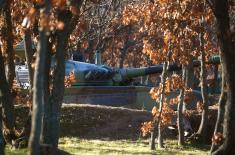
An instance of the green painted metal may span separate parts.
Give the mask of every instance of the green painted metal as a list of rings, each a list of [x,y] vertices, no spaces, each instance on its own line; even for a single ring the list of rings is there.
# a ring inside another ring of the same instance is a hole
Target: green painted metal
[[[154,105],[156,105],[156,101],[152,100],[149,94],[151,87],[143,86],[131,86],[129,81],[133,78],[141,76],[145,76],[151,74],[158,73],[162,73],[162,65],[158,65],[154,66],[138,68],[126,68],[120,69],[109,67],[110,66],[101,65],[101,55],[97,52],[96,65],[82,62],[72,61],[66,61],[66,75],[68,75],[73,71],[77,80],[72,84],[72,87],[65,89],[64,102],[67,103],[72,103],[95,104],[114,106],[123,106],[132,108],[141,109],[151,110]],[[207,63],[212,64],[220,64],[220,57],[217,55],[209,58]],[[18,55],[24,57],[24,47],[19,45],[16,50]],[[169,71],[181,70],[181,66],[173,65],[169,67]],[[200,60],[194,61],[194,66],[200,66]],[[172,94],[172,98],[178,95],[177,92]],[[195,94],[200,94],[200,92],[195,92]],[[200,97],[197,98],[200,100]]]

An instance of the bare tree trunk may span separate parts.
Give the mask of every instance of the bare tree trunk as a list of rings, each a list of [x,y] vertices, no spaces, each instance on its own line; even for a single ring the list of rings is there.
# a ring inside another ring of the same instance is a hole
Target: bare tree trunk
[[[49,67],[47,67],[51,65],[51,55],[52,47],[54,43],[54,39],[51,38],[53,42],[49,43],[47,57],[46,55],[45,66],[45,72],[44,91],[45,96],[44,97],[45,102],[44,106],[43,121],[42,133],[41,134],[40,140],[42,144],[51,144],[50,139],[52,134],[50,133],[54,131],[51,130],[51,125],[53,122],[51,120],[51,110],[52,106],[49,101],[50,95],[50,80],[51,82],[50,75],[50,70],[51,68]]]
[[[58,30],[55,36],[56,38],[56,61],[54,74],[52,78],[53,78],[52,88],[50,97],[49,98],[48,103],[45,104],[45,111],[43,121],[43,130],[42,134],[41,139],[44,144],[50,144],[52,148],[52,152],[43,152],[46,154],[57,154],[58,152],[59,129],[60,117],[60,113],[64,92],[64,87],[65,65],[65,53],[68,43],[68,38],[71,33],[74,29],[78,20],[78,17],[73,17],[70,11],[64,10],[60,12],[58,17],[60,21],[64,22],[65,26],[63,30]],[[82,6],[83,1],[79,1],[78,7],[80,10],[81,4]]]
[[[3,134],[2,135],[3,131],[2,123],[0,123],[0,153],[1,155],[5,155],[5,151],[3,150],[5,150],[5,146]],[[0,111],[0,122],[2,122],[2,92],[0,89],[0,106],[1,104]]]
[[[223,133],[223,123],[225,108],[226,98],[225,83],[226,85],[224,73],[222,71],[222,84],[221,93],[219,101],[219,105],[218,110],[217,119],[215,127],[214,134],[219,133]],[[211,153],[215,151],[220,145],[216,145],[212,142],[210,153],[211,151]]]
[[[195,85],[194,82],[194,77],[193,79],[194,75],[194,70],[193,61],[192,59],[186,67],[185,65],[185,86],[188,88],[192,88],[193,90]]]
[[[50,107],[52,108],[51,115],[53,123],[52,125],[51,123],[51,131],[53,131],[51,137],[52,137],[51,142],[53,148],[57,149],[58,145],[59,135],[59,129],[60,113],[64,92],[64,86],[65,66],[65,52],[67,47],[69,34],[70,34],[69,30],[70,28],[75,29],[73,28],[75,27],[70,25],[72,18],[68,16],[68,12],[71,15],[69,11],[63,11],[59,16],[60,20],[64,22],[65,26],[64,30],[60,31],[58,31],[56,41],[57,41],[56,52],[56,58],[57,62],[53,79],[53,86],[51,94],[49,101],[52,106]]]
[[[94,49],[93,48],[94,44],[94,40],[89,40],[88,43],[88,48],[84,51],[87,51],[85,52],[89,54],[88,57],[88,62],[90,63],[94,63],[95,62],[94,59],[94,55],[93,51]]]
[[[163,110],[165,94],[165,86],[166,76],[168,64],[166,61],[163,65],[163,69],[161,77],[162,90],[160,100],[159,107],[159,111],[158,126],[158,148],[162,148],[164,147],[163,144],[162,130],[161,123],[161,115]]]
[[[125,43],[123,48],[122,50],[121,48],[121,52],[119,64],[119,68],[123,68],[124,64],[124,61],[126,56],[127,50],[127,46],[124,46],[126,45]]]
[[[227,101],[225,106],[224,125],[223,133],[224,137],[223,144],[213,153],[211,154],[216,155],[220,155],[224,154],[229,155],[235,154],[235,122],[234,124],[235,118],[235,112],[234,114],[235,108],[235,73],[234,75],[235,67],[235,59],[234,44],[232,41],[232,36],[230,30],[229,8],[229,2],[226,0],[215,0],[214,5],[214,11],[217,22],[216,24],[218,41],[220,47],[221,53],[221,62],[223,66],[223,71],[226,76],[226,80],[227,84],[226,86],[227,92]]]
[[[15,55],[13,47],[13,42],[14,42],[12,30],[13,29],[12,24],[11,12],[10,5],[11,2],[8,0],[7,0],[4,8],[3,9],[3,13],[4,21],[5,31],[3,36],[6,42],[6,52],[7,62],[6,60],[7,68],[7,79],[9,84],[9,88],[11,89],[13,84],[13,81],[15,77],[15,72],[14,57]]]
[[[157,132],[157,127],[154,127],[154,129],[151,133],[150,142],[150,148],[151,150],[155,150],[156,149],[155,145],[155,141]]]
[[[159,106],[159,114],[156,125],[154,128],[154,129],[151,133],[150,146],[152,151],[153,150],[155,149],[155,145],[156,131],[158,131],[158,148],[163,148],[163,140],[162,133],[161,122],[160,124],[161,120],[161,116],[163,108],[163,104],[165,96],[165,83],[168,63],[166,61],[163,65],[163,70],[161,76],[162,91],[161,94]]]
[[[119,68],[123,68],[124,62],[127,52],[128,49],[131,43],[130,44],[129,37],[131,33],[131,29],[132,30],[131,26],[128,26],[128,34],[127,32],[123,47],[121,50],[121,52],[119,64]]]
[[[26,61],[28,69],[29,75],[29,85],[30,83],[29,91],[29,95],[32,96],[33,80],[33,70],[31,64],[32,66],[33,53],[32,44],[33,46],[31,35],[31,33],[29,29],[27,29],[23,38],[24,40],[25,53]],[[14,147],[19,147],[19,143],[24,140],[27,140],[27,143],[30,135],[31,129],[32,107],[29,107],[29,113],[27,117],[27,120],[24,125],[23,128],[17,138],[14,142]]]
[[[162,124],[158,123],[158,137],[157,141],[158,143],[158,147],[159,149],[164,147],[163,142],[162,129],[161,125]]]
[[[215,64],[214,67],[214,84],[212,88],[213,89],[213,93],[219,93],[219,86],[218,73],[218,64]]]
[[[4,62],[2,54],[1,47],[0,48],[0,89],[2,93],[2,114],[3,128],[5,128],[4,136],[7,142],[11,144],[12,139],[15,139],[16,137],[14,129],[15,127],[15,121],[14,108],[12,94],[11,94],[9,85],[6,78]]]
[[[25,53],[27,65],[28,66],[29,78],[30,90],[32,90],[33,86],[33,70],[32,66],[33,54],[34,54],[32,46],[33,44],[31,36],[31,33],[29,29],[28,29],[25,31],[24,40]]]
[[[185,88],[183,87],[180,91],[180,100],[178,104],[177,111],[177,116],[178,132],[178,145],[180,146],[184,145],[184,134],[183,119],[183,108],[184,100]],[[183,65],[182,70],[183,74],[182,75],[183,82],[185,82],[186,72],[186,67],[184,66]]]
[[[51,133],[51,139],[50,141],[52,145],[53,149],[57,149],[58,145],[59,133],[59,127],[60,115],[60,111],[62,103],[64,91],[64,86],[65,66],[65,52],[66,48],[67,40],[63,39],[65,38],[62,32],[58,37],[57,42],[57,51],[56,55],[57,61],[58,62],[55,71],[53,83],[53,87],[49,101],[49,104],[51,104],[51,118],[50,118],[53,123],[49,125],[51,126],[49,133],[50,131]]]
[[[44,86],[45,74],[44,76],[45,70],[45,62],[48,46],[48,36],[46,36],[46,34],[45,30],[41,30],[39,35],[40,39],[39,44],[39,49],[36,61],[36,64],[34,78],[34,82],[33,101],[32,120],[32,125],[29,142],[29,155],[40,155],[40,137],[42,125],[42,117],[44,101]]]
[[[29,142],[29,150],[28,154],[31,155],[40,155],[41,153],[40,145],[40,141],[42,130],[42,115],[44,114],[45,94],[45,72],[47,56],[49,51],[48,52],[49,42],[49,38],[47,35],[47,31],[45,28],[41,27],[39,29],[39,39],[40,37],[38,51],[37,55],[35,71],[34,76],[34,82],[33,101],[32,120],[32,124]],[[41,9],[46,16],[49,16],[50,12],[51,2],[48,0],[46,0],[44,8]]]
[[[204,144],[205,142],[206,144],[207,137],[207,133],[208,115],[208,99],[207,90],[206,77],[207,73],[206,75],[205,57],[204,44],[203,38],[203,34],[201,32],[199,35],[201,50],[201,70],[200,74],[201,82],[201,91],[203,103],[203,109],[201,118],[201,122],[199,128],[197,132],[197,136],[201,137]]]

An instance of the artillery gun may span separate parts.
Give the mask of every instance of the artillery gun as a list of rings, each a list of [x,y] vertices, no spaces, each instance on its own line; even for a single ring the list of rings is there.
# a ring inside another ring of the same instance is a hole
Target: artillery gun
[[[136,68],[124,68],[122,69],[114,68],[104,65],[99,65],[76,61],[68,60],[65,63],[66,69],[64,74],[68,75],[73,71],[75,75],[75,82],[73,82],[71,87],[65,89],[64,99],[64,103],[72,103],[93,104],[113,106],[122,106],[141,109],[142,108],[150,110],[155,104],[155,101],[151,99],[149,93],[151,86],[133,85],[131,82],[133,78],[138,77],[144,76],[157,73],[161,73],[163,69],[163,65],[157,65],[148,67]],[[28,86],[27,78],[27,68],[22,66],[16,68],[17,81],[23,86]],[[217,56],[209,58],[208,63],[218,64],[220,62],[220,58]],[[181,66],[173,65],[168,66],[168,71],[176,71],[181,70]],[[200,91],[193,91],[197,99],[195,100],[201,100],[201,96]],[[195,67],[200,65],[200,61],[197,60],[193,62]],[[177,92],[171,95],[176,97],[178,94]]]
[[[75,61],[66,61],[66,75],[69,75],[70,72],[74,72],[76,78],[74,83],[72,83],[72,87],[66,89],[65,91],[64,102],[69,103],[80,103],[93,104],[115,106],[122,106],[141,109],[144,108],[149,110],[155,105],[155,101],[150,98],[149,93],[151,86],[136,85],[132,85],[130,81],[136,77],[144,76],[152,74],[161,73],[163,69],[163,65],[157,65],[148,67],[136,68],[121,68],[123,69],[114,68],[104,65],[98,65]],[[193,90],[193,93],[195,97],[195,101],[187,108],[192,109],[196,108],[197,101],[202,100],[200,91]],[[207,63],[212,64],[219,64],[221,59],[217,56],[214,56],[209,59]],[[177,71],[181,70],[181,66],[175,65],[171,65],[168,67],[168,71]],[[194,67],[200,66],[200,61],[196,59],[193,63]],[[170,94],[170,98],[176,97],[180,93],[177,92]]]
[[[161,73],[163,68],[162,65],[157,65],[148,67],[136,68],[121,68],[123,69],[114,68],[104,65],[98,65],[87,63],[68,60],[70,61],[66,61],[66,72],[65,70],[66,75],[68,75],[72,72],[75,74],[76,80],[72,85],[73,86],[112,86],[129,85],[128,82],[129,81],[133,78],[141,76],[144,76],[157,73]],[[176,65],[170,65],[168,69],[168,71],[176,71],[181,69],[182,68]]]
[[[134,85],[130,82],[133,78],[147,75],[162,72],[162,65],[158,65],[154,66],[138,68],[124,68],[122,69],[114,68],[104,65],[98,65],[81,62],[68,60],[70,61],[66,61],[66,70],[65,72],[68,76],[72,71],[75,75],[75,81],[73,82],[71,87],[65,89],[64,102],[67,103],[78,103],[93,104],[113,106],[122,106],[141,109],[142,108],[149,109],[153,106],[154,102],[150,97],[148,93],[151,87],[147,86],[138,86]],[[171,65],[168,70],[172,71],[181,69],[176,65]]]
[[[65,72],[67,76],[71,73],[69,72],[74,72],[76,79],[76,80],[73,84],[73,86],[112,86],[129,85],[128,81],[133,78],[152,74],[161,73],[163,69],[163,65],[157,65],[148,67],[134,68],[124,68],[120,69],[118,68],[114,68],[104,65],[99,65],[82,62],[69,60],[67,61],[66,62],[66,70]],[[207,63],[212,64],[218,64],[220,63],[220,59],[218,56],[214,56],[209,59]],[[170,71],[177,71],[181,70],[181,66],[175,65],[177,64],[169,65],[169,66],[167,70]],[[200,66],[200,61],[196,59],[193,63],[194,67],[196,67]]]

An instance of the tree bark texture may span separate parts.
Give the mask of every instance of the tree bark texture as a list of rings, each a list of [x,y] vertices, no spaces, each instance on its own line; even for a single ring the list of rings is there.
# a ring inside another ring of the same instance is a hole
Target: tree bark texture
[[[59,20],[64,22],[65,26],[63,30],[59,30],[57,31],[55,36],[56,46],[56,61],[54,73],[52,79],[52,88],[50,96],[47,103],[45,103],[45,111],[43,117],[43,130],[42,139],[41,139],[44,144],[49,144],[52,146],[53,152],[55,155],[57,152],[59,136],[59,129],[60,113],[64,92],[64,87],[65,65],[65,53],[67,46],[68,42],[68,38],[70,34],[74,29],[78,21],[78,17],[73,17],[70,11],[64,10],[60,12],[58,16]],[[79,10],[81,6],[83,2],[83,1],[79,1],[78,9],[79,7]],[[46,153],[50,154],[49,152]]]
[[[154,127],[154,129],[151,133],[150,140],[150,148],[151,150],[155,150],[156,149],[155,142],[156,136],[158,129],[157,131],[157,127]]]
[[[166,61],[163,65],[163,70],[161,76],[162,91],[161,93],[159,105],[159,114],[156,125],[154,128],[154,129],[151,133],[150,146],[152,151],[153,150],[155,149],[155,139],[156,131],[158,131],[158,148],[163,148],[163,140],[162,133],[161,122],[160,124],[161,120],[161,116],[163,108],[163,104],[165,96],[165,84],[167,69],[168,64]]]
[[[34,82],[33,101],[32,120],[32,125],[29,142],[29,155],[40,155],[40,143],[39,143],[41,131],[42,123],[42,117],[44,101],[44,82],[45,74],[44,76],[46,54],[48,51],[47,52],[48,46],[48,36],[46,36],[46,34],[45,30],[41,30],[39,36],[40,37],[38,55],[37,54],[36,64],[34,78]]]
[[[215,0],[214,6],[215,10],[214,11],[217,23],[216,23],[218,42],[220,47],[221,53],[221,59],[223,67],[223,70],[227,84],[227,99],[225,107],[224,124],[224,128],[223,132],[224,138],[223,144],[213,153],[212,154],[216,155],[220,155],[224,154],[229,155],[235,154],[235,120],[235,73],[234,75],[235,67],[235,59],[234,44],[232,41],[232,36],[230,30],[229,8],[229,2],[226,0]]]
[[[194,77],[194,73],[193,60],[189,62],[189,63],[185,68],[185,85],[187,88],[191,88],[194,89],[195,85],[195,81],[194,83],[195,78],[192,77]]]
[[[220,88],[219,84],[218,73],[219,75],[218,70],[219,65],[217,64],[218,65],[214,65],[214,85],[212,87],[213,91],[212,89],[212,93],[219,93],[219,86]],[[221,87],[223,87],[222,85]]]
[[[50,144],[51,134],[52,131],[50,130],[50,126],[52,122],[50,120],[51,104],[49,104],[50,90],[50,80],[51,82],[50,71],[51,71],[49,66],[51,65],[51,55],[50,51],[52,51],[52,48],[54,41],[53,39],[52,43],[49,43],[47,57],[46,55],[45,66],[45,70],[44,75],[45,73],[44,90],[44,95],[45,93],[44,99],[45,103],[44,104],[43,123],[42,131],[40,139],[41,143],[48,144]]]
[[[161,116],[163,109],[164,104],[165,92],[165,84],[167,72],[168,64],[166,61],[163,65],[163,69],[161,77],[162,90],[160,99],[159,108],[158,126],[158,148],[162,148],[164,147],[163,144],[162,127],[161,126]]]
[[[221,93],[219,101],[218,105],[219,104],[218,110],[217,119],[215,127],[214,134],[219,133],[223,133],[223,122],[225,110],[226,97],[225,84],[226,83],[225,80],[224,74],[222,71],[222,84]],[[210,151],[211,153],[215,151],[220,145],[216,145],[213,143],[212,143]]]
[[[54,123],[51,125],[52,137],[52,146],[58,148],[59,131],[60,111],[62,103],[64,92],[64,86],[65,66],[65,53],[67,46],[69,34],[67,28],[69,27],[70,19],[68,19],[67,12],[62,12],[60,17],[61,19],[60,20],[64,21],[64,22],[67,27],[63,30],[58,32],[57,36],[56,57],[57,62],[54,75],[52,92],[49,101],[52,106],[51,112],[52,112],[51,118]]]
[[[13,81],[15,77],[15,70],[14,59],[15,53],[13,47],[13,42],[14,42],[12,30],[13,29],[12,24],[11,12],[10,5],[11,2],[8,0],[7,0],[3,9],[4,25],[4,36],[3,34],[4,39],[6,42],[6,52],[5,50],[7,61],[6,60],[7,72],[7,79],[9,84],[9,88],[11,89],[13,84]]]
[[[180,91],[180,100],[178,104],[177,111],[177,116],[178,132],[178,144],[179,146],[183,146],[184,144],[184,134],[183,119],[183,108],[184,100],[185,88],[183,87]],[[185,82],[186,74],[186,70],[187,70],[185,66],[183,67],[182,68],[183,73],[182,76],[183,82]]]
[[[202,139],[203,143],[206,143],[207,137],[207,133],[208,115],[208,100],[207,89],[206,78],[207,72],[206,74],[205,58],[204,43],[203,38],[203,34],[201,33],[200,32],[199,36],[201,52],[201,71],[200,73],[201,89],[203,109],[201,117],[201,120],[199,128],[197,132],[197,135]]]
[[[13,99],[8,82],[6,78],[5,70],[4,61],[2,54],[1,47],[0,48],[0,89],[2,93],[2,117],[4,132],[4,136],[7,142],[7,143],[11,143],[11,140],[16,138],[14,131],[15,123],[14,107],[13,103]]]
[[[124,62],[127,52],[127,51],[131,44],[129,40],[129,37],[131,33],[132,29],[132,27],[130,26],[128,26],[128,31],[125,38],[123,48],[122,46],[121,52],[119,64],[119,68],[123,68]]]
[[[5,144],[4,139],[2,132],[3,134],[2,130],[3,131],[2,123],[0,123],[0,153],[1,155],[5,155],[5,150],[4,152],[5,148]],[[2,92],[0,89],[0,122],[2,122]]]

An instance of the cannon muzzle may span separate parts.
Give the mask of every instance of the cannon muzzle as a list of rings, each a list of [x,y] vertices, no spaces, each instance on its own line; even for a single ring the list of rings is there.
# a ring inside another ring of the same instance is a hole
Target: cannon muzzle
[[[163,65],[156,65],[154,66],[146,67],[136,68],[132,68],[120,69],[118,73],[119,75],[115,75],[114,80],[115,81],[122,81],[128,79],[134,78],[134,77],[150,75],[151,74],[162,73],[163,69]],[[212,64],[217,65],[215,64],[220,64],[220,56],[216,55],[215,56],[211,56],[206,63],[208,64]],[[167,71],[178,71],[182,69],[182,68],[183,67],[176,64],[172,64],[174,65],[169,65]],[[201,64],[200,60],[194,60],[193,62],[193,66],[195,67],[199,67]]]
[[[147,67],[136,68],[132,68],[120,69],[119,73],[121,76],[123,80],[132,78],[140,76],[144,76],[152,74],[161,73],[162,73],[163,69],[163,65],[157,65],[153,66]],[[179,66],[175,64],[174,65],[170,65],[167,70],[170,71],[176,71],[181,70],[181,66]]]

